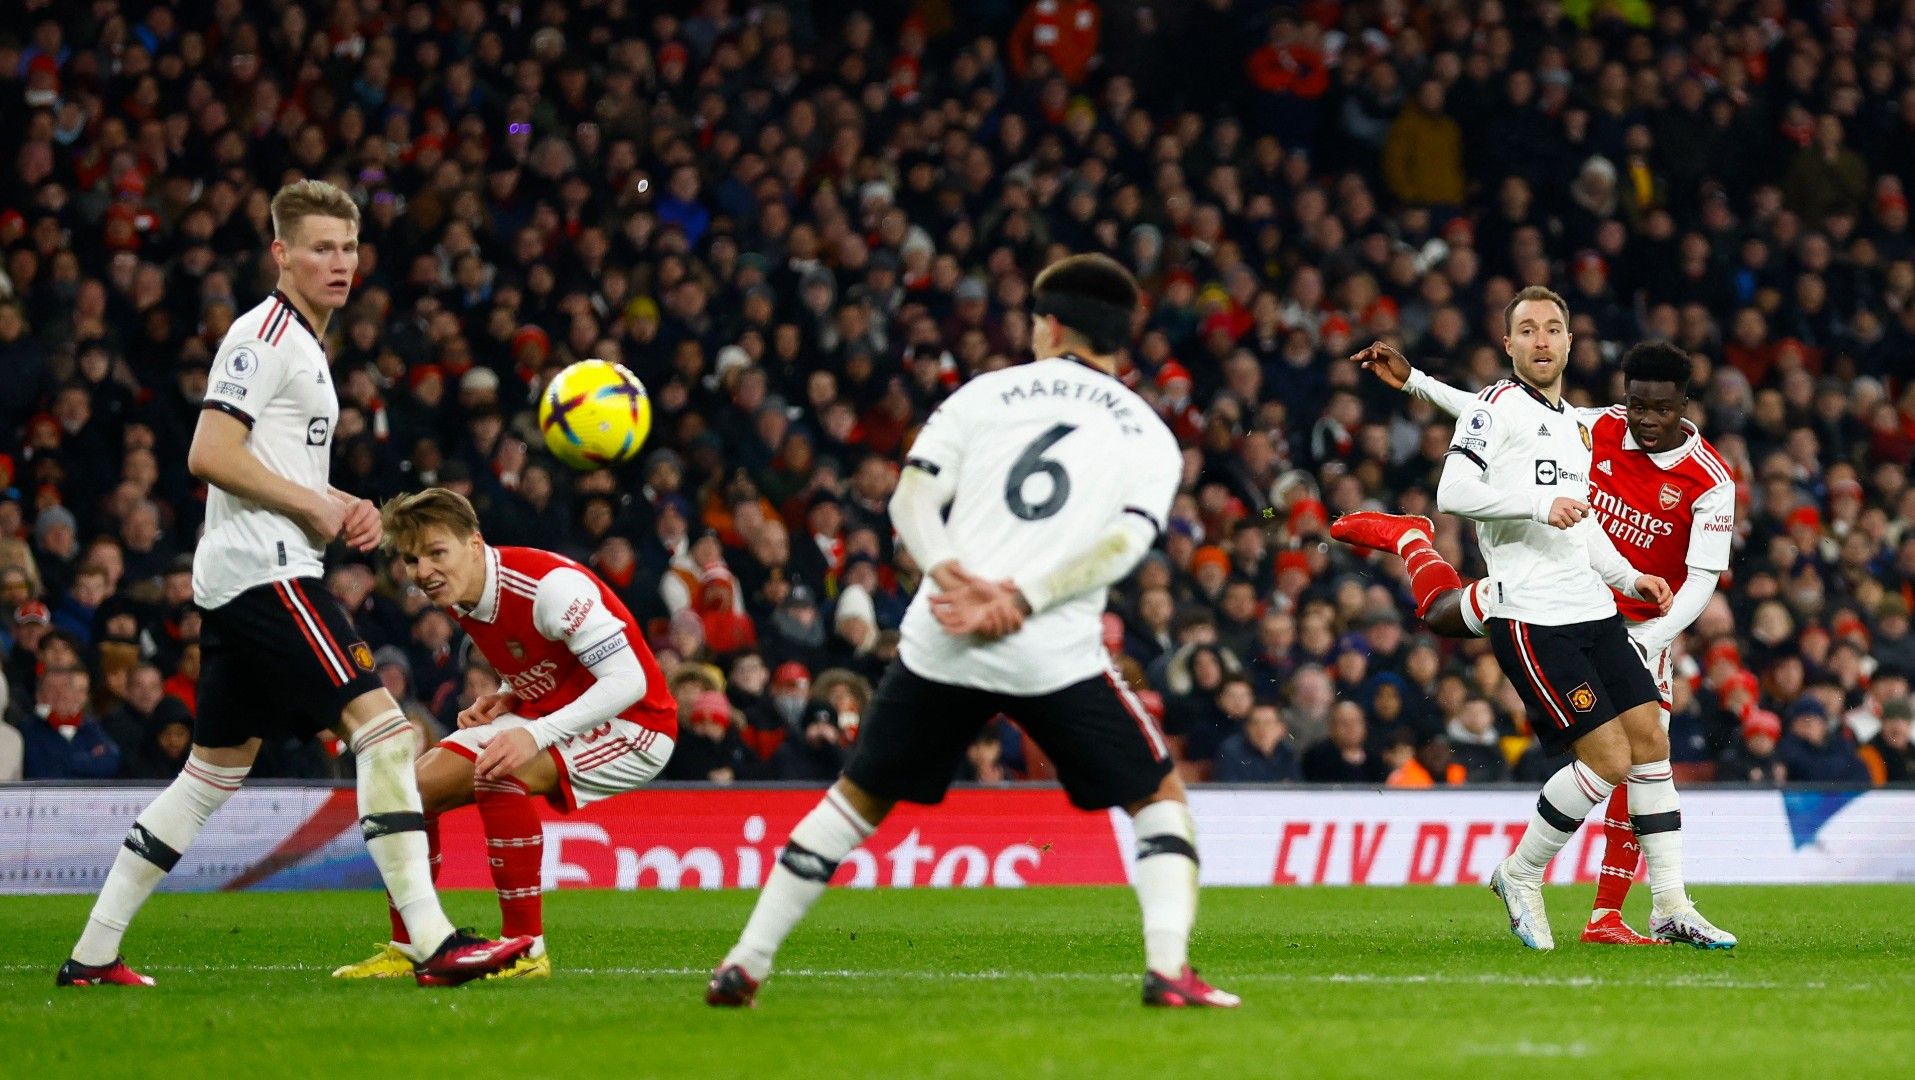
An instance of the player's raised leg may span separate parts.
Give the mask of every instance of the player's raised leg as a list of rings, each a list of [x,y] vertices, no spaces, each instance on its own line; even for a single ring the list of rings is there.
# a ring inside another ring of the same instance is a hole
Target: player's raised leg
[[[1438,636],[1458,638],[1485,637],[1485,606],[1478,591],[1487,587],[1482,581],[1464,581],[1454,566],[1444,560],[1433,544],[1434,528],[1427,517],[1363,511],[1342,516],[1331,526],[1331,537],[1344,543],[1397,555],[1405,560],[1418,617]]]
[[[840,778],[813,809],[794,827],[739,939],[715,971],[707,987],[706,1003],[716,1006],[751,1006],[757,991],[770,973],[778,949],[825,891],[840,862],[872,835],[896,803],[865,791],[847,776]]]
[[[153,980],[130,969],[119,955],[123,935],[142,905],[176,864],[209,819],[238,789],[249,771],[260,744],[257,738],[232,747],[194,746],[178,777],[139,814],[115,859],[80,938],[55,980],[60,985],[153,985]]]

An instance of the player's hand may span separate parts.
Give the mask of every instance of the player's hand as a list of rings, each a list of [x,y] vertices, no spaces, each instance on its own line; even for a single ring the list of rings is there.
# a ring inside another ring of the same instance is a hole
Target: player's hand
[[[346,543],[355,550],[364,552],[374,550],[383,541],[383,523],[379,510],[367,499],[343,496],[341,502],[345,509],[342,526]]]
[[[1656,604],[1659,615],[1665,615],[1670,611],[1673,601],[1673,592],[1665,580],[1655,575],[1641,575],[1636,580],[1635,584],[1638,594],[1644,599]]]
[[[493,780],[511,776],[535,758],[539,751],[533,735],[523,727],[512,727],[498,733],[486,743],[475,764],[475,778],[482,780]]]
[[[307,530],[315,536],[321,545],[328,544],[340,536],[344,528],[347,510],[346,504],[329,494],[317,495],[307,510],[303,524]]]
[[[1558,497],[1552,504],[1547,523],[1559,529],[1569,529],[1580,523],[1590,510],[1586,503],[1567,497]]]
[[[1395,390],[1404,390],[1414,370],[1407,358],[1398,350],[1387,344],[1379,341],[1353,355],[1351,359],[1364,369],[1370,372],[1386,385]]]
[[[958,636],[975,634],[996,639],[1015,632],[1023,625],[1024,613],[1017,604],[1015,586],[1009,581],[992,583],[968,574],[960,569],[961,583],[945,592],[933,596],[931,600],[933,614],[948,633]]]
[[[502,691],[480,695],[471,706],[459,712],[457,716],[457,725],[461,729],[489,724],[508,712],[517,699],[516,693]]]

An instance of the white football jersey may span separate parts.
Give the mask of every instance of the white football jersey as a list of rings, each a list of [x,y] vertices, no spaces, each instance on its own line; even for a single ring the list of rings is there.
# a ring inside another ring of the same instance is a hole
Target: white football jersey
[[[1485,599],[1489,616],[1548,626],[1594,621],[1617,614],[1611,589],[1591,561],[1589,530],[1601,531],[1593,513],[1571,530],[1547,525],[1548,505],[1560,496],[1590,502],[1591,433],[1572,407],[1550,404],[1538,392],[1516,380],[1503,380],[1483,390],[1459,416],[1445,469],[1480,467],[1483,481],[1503,495],[1526,500],[1530,517],[1477,521],[1477,535],[1488,570],[1497,587]]]
[[[213,361],[203,406],[238,418],[251,429],[246,445],[268,470],[319,493],[329,490],[332,435],[340,411],[327,357],[310,324],[277,289],[271,297],[235,320],[222,342]],[[295,522],[281,513],[214,487],[209,490],[204,534],[195,552],[193,585],[196,604],[204,608],[218,607],[251,588],[281,580],[323,575],[323,549]]]
[[[1127,513],[1136,513],[1161,532],[1181,479],[1182,457],[1173,435],[1146,402],[1116,379],[1079,360],[1058,357],[984,374],[963,385],[932,414],[909,451],[908,463],[956,481],[947,521],[953,556],[969,572],[994,582],[1044,566],[1095,541]],[[900,659],[915,673],[933,681],[1020,695],[1044,694],[1104,673],[1109,661],[1100,636],[1107,589],[1078,594],[1028,618],[1018,632],[992,641],[945,633],[929,607],[938,586],[927,577],[913,598],[901,626]]]

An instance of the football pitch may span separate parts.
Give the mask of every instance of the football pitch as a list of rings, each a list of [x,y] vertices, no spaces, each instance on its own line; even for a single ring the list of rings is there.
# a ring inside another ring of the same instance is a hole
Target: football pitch
[[[754,892],[557,892],[546,897],[554,979],[427,990],[402,981],[344,983],[328,977],[331,966],[363,958],[384,932],[383,906],[373,893],[181,894],[156,896],[128,936],[129,959],[161,982],[157,989],[54,990],[52,976],[90,908],[90,897],[0,898],[0,1076],[301,1076],[598,1077],[1560,1076],[1599,1080],[1638,1076],[1903,1076],[1915,1054],[1915,886],[1699,888],[1705,912],[1744,942],[1734,953],[1582,946],[1573,940],[1592,893],[1587,886],[1547,890],[1559,947],[1552,955],[1525,952],[1505,930],[1500,904],[1483,888],[1224,889],[1205,891],[1193,956],[1208,979],[1246,998],[1237,1012],[1146,1010],[1138,1004],[1141,951],[1134,894],[1122,888],[831,891],[791,940],[754,1011],[715,1011],[702,1004],[704,977],[743,925]],[[448,893],[454,921],[497,927],[490,893]],[[1640,929],[1646,922],[1646,889],[1635,890],[1627,913]]]

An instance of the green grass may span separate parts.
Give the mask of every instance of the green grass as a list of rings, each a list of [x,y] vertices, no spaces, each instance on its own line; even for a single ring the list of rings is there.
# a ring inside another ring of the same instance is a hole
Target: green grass
[[[161,981],[158,990],[55,991],[51,979],[90,906],[89,897],[0,898],[0,1076],[192,1076],[220,1080],[269,1075],[887,1077],[1284,1076],[1762,1077],[1903,1075],[1914,1058],[1915,887],[1705,888],[1705,912],[1744,940],[1733,954],[1580,946],[1572,938],[1591,896],[1587,887],[1549,890],[1559,950],[1531,954],[1506,933],[1499,904],[1482,888],[1235,889],[1206,892],[1193,953],[1209,978],[1247,999],[1238,1012],[1147,1011],[1137,1004],[1141,955],[1134,897],[1124,889],[832,891],[790,941],[756,1011],[711,1011],[700,1000],[705,973],[735,937],[756,894],[560,892],[547,897],[547,924],[558,973],[552,980],[426,991],[405,982],[341,983],[326,975],[333,964],[362,958],[384,930],[383,907],[371,893],[162,895],[149,904],[126,943],[131,959]],[[454,920],[497,926],[490,894],[450,893]],[[1640,928],[1646,897],[1635,895],[1629,912]]]

